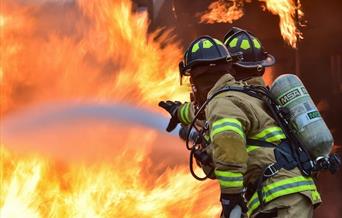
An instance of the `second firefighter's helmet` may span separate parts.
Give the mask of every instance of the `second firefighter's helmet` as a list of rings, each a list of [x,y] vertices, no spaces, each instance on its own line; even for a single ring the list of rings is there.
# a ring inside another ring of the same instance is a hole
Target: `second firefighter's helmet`
[[[209,36],[201,36],[192,42],[186,51],[184,55],[184,60],[179,63],[179,68],[181,76],[189,76],[192,69],[196,66],[209,64],[207,65],[223,62],[230,62],[232,58],[229,52],[222,42],[216,39]]]
[[[271,55],[264,51],[264,49],[259,40],[251,33],[245,30],[235,27],[234,27],[224,36],[224,43],[229,51],[233,55],[239,53],[242,55],[242,59],[234,63],[236,65],[243,68],[255,68],[261,71],[265,67],[272,66],[275,62],[275,58]]]

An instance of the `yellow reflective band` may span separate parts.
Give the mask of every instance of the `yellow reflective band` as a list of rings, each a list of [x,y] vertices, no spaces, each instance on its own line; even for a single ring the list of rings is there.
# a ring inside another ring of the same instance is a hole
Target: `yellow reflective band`
[[[298,176],[296,177],[290,178],[278,181],[273,183],[266,186],[265,186],[263,190],[266,192],[277,187],[291,183],[306,181],[308,181],[312,183],[313,184],[314,184],[312,178],[308,177],[307,178],[303,176]]]
[[[245,49],[243,50],[248,50],[246,49],[250,48],[250,44],[248,40],[244,39],[243,41],[242,39],[242,42],[240,46],[240,48]]]
[[[314,187],[315,188],[317,188],[313,185],[303,185],[289,189],[283,190],[278,192],[277,191],[275,195],[271,196],[268,198],[264,198],[265,202],[266,203],[267,203],[278,197],[291,194],[300,192],[305,191],[313,191]],[[248,208],[249,208],[247,215],[248,214],[249,217],[254,211],[256,209],[260,206],[260,201],[259,203],[258,195],[255,193],[248,204]],[[314,192],[318,192],[316,191],[314,191]]]
[[[250,216],[254,211],[256,209],[260,206],[260,203],[258,198],[258,194],[256,193],[254,193],[252,197],[249,201],[247,205],[248,209],[247,215],[248,215],[249,218]]]
[[[275,127],[277,126],[273,127],[270,127],[265,129],[259,133],[254,136],[253,137],[253,138],[258,139],[265,137],[266,135],[272,132],[281,131],[283,130],[279,127]]]
[[[232,123],[236,124],[239,128],[242,128],[242,126],[239,120],[232,118],[223,118],[221,119],[220,119],[216,121],[213,123],[213,127],[217,125],[220,125],[226,122]]]
[[[263,141],[272,142],[279,141],[286,138],[286,137],[283,132],[281,128],[279,127],[271,127],[264,129],[264,130],[252,137],[250,138],[252,139],[265,140]]]
[[[317,192],[319,198],[319,195],[316,188],[316,187],[312,179],[313,178],[308,177],[298,176],[299,177],[295,177],[278,181],[273,183],[266,186],[262,189],[262,193],[265,203],[269,202],[278,197],[290,194],[304,191],[308,191]],[[248,206],[249,210],[248,213],[249,217],[253,212],[254,210],[260,206],[259,198],[257,193],[254,193],[254,194],[250,200],[249,199]],[[318,196],[315,193],[316,197]]]
[[[188,123],[189,123],[190,125],[191,121],[189,117],[190,109],[190,103],[187,103],[184,110],[185,110],[184,113],[185,116],[184,117],[187,122]]]
[[[243,188],[243,181],[223,181],[219,179],[218,178],[219,183],[222,188]]]
[[[198,49],[199,51],[199,42],[195,44],[192,48],[191,52],[193,53],[197,52]]]
[[[269,138],[264,139],[268,142],[272,142],[279,141],[286,138],[286,137],[282,132],[281,134],[275,135]]]
[[[182,123],[186,123],[184,116],[184,108],[186,107],[186,103],[185,105],[182,105],[180,109],[180,119]]]
[[[277,191],[271,192],[271,194],[266,197],[265,200],[266,201],[268,202],[278,197],[286,195],[303,191],[313,190],[315,189],[315,185],[310,183],[310,182],[305,181],[307,182],[298,182],[298,184],[292,184],[284,185],[284,189]]]
[[[235,188],[239,187],[243,187],[243,175],[240,173],[236,173],[227,171],[223,171],[215,170],[215,174],[216,178],[219,182],[221,187],[224,188],[229,188],[233,187]]]
[[[258,49],[262,47],[261,46],[258,40],[254,38],[253,41],[254,47]]]
[[[209,48],[213,46],[213,43],[211,41],[207,40],[203,41],[203,48]]]
[[[320,195],[316,189],[314,192],[313,190],[311,194],[313,201],[319,201],[321,199]]]
[[[231,177],[242,177],[242,174],[240,173],[236,173],[228,171],[215,170],[215,174],[216,176]]]
[[[247,151],[248,153],[255,150],[259,148],[259,146],[248,145],[247,147]]]
[[[240,135],[243,139],[245,138],[241,123],[237,119],[229,118],[224,118],[219,120],[218,120],[213,123],[211,133],[210,131],[211,138],[213,141],[213,137],[216,135],[225,131],[232,131]]]
[[[189,119],[190,107],[190,103],[187,103],[183,105],[180,109],[180,117],[181,121],[185,124],[190,124],[191,122],[190,117]]]
[[[238,38],[234,38],[229,44],[229,47],[233,48],[236,47],[238,40]],[[228,41],[228,38],[225,43],[225,45]]]
[[[275,195],[271,195],[277,191],[287,190],[284,187],[288,186],[292,184],[297,185],[291,187],[302,186],[309,189],[304,189],[307,190],[316,190],[316,188],[312,179],[313,178],[308,177],[298,176],[299,177],[295,177],[282,180],[278,181],[268,185],[263,188],[263,192],[266,202],[268,202],[268,200],[272,200],[275,198],[267,198],[269,196],[273,196]],[[258,198],[257,193],[255,193],[248,203],[249,206],[252,206],[253,202],[253,201],[258,200]]]

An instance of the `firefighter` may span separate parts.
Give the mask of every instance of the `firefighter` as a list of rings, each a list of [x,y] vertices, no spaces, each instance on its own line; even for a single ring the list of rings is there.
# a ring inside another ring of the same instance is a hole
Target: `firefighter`
[[[212,148],[212,158],[215,168],[214,172],[221,189],[222,217],[228,217],[237,204],[245,211],[244,196],[248,199],[248,217],[312,217],[314,205],[320,202],[320,197],[312,178],[303,176],[297,167],[290,170],[281,169],[277,172],[265,167],[276,162],[274,154],[275,147],[258,144],[250,144],[251,141],[263,141],[277,145],[286,139],[285,135],[266,109],[263,101],[242,92],[230,91],[219,94],[210,101],[206,107],[204,117],[209,126],[210,140]],[[190,122],[197,107],[192,105],[200,104],[208,97],[227,86],[240,87],[247,85],[265,86],[262,76],[266,67],[273,65],[275,61],[274,57],[265,52],[259,40],[249,32],[236,28],[234,28],[226,34],[224,42],[229,52],[220,53],[221,44],[216,40],[209,38],[199,38],[192,43],[185,54],[184,65],[180,72],[184,75],[189,75],[195,98],[195,103],[176,104],[172,102],[161,102],[160,105],[171,113],[171,123],[181,122],[185,124]],[[229,53],[242,54],[243,60],[233,63],[229,60]],[[266,171],[268,177],[264,178]]]

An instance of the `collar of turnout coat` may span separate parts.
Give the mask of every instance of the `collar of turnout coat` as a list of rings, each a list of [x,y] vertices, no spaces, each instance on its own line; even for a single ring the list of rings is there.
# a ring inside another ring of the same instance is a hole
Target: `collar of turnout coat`
[[[265,86],[265,84],[262,77],[261,76],[257,77],[252,77],[247,80],[243,81],[236,81],[232,75],[230,74],[225,74],[219,79],[213,87],[208,94],[208,96],[209,96],[214,93],[221,89],[224,86],[228,86],[226,85],[233,86],[242,86],[247,84],[250,85],[260,85]]]

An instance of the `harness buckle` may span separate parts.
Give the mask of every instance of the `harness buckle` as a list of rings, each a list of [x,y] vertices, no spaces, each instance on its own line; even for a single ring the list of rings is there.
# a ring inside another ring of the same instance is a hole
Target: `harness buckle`
[[[269,178],[277,174],[279,171],[278,166],[277,168],[276,163],[273,163],[269,165],[265,168],[264,173],[264,175],[263,175],[265,178]]]

